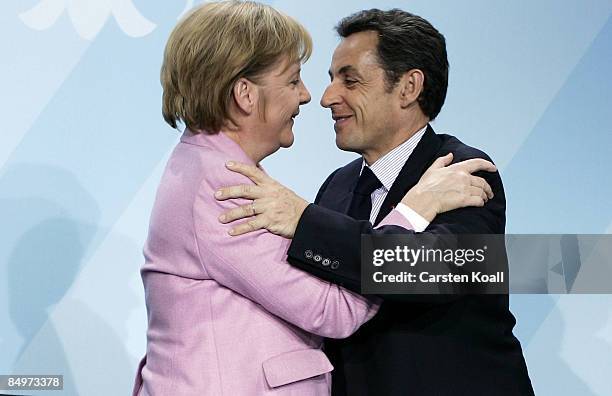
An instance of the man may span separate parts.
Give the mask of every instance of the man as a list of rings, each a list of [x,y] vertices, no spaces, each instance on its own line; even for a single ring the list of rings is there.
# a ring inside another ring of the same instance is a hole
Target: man
[[[254,168],[238,165],[231,168],[251,177],[258,187],[232,187],[221,191],[222,198],[243,197],[255,200],[250,209],[236,209],[225,214],[224,222],[255,214],[253,219],[235,227],[235,235],[262,227],[293,240],[287,255],[291,264],[323,279],[360,292],[360,234],[373,234],[426,232],[436,234],[503,234],[505,227],[505,197],[499,173],[483,173],[495,196],[481,207],[465,207],[447,212],[427,202],[436,202],[435,190],[420,188],[419,180],[436,159],[451,153],[454,161],[489,157],[451,136],[435,134],[429,123],[441,110],[447,90],[448,66],[444,37],[426,20],[401,10],[382,11],[373,9],[351,15],[340,22],[336,30],[342,39],[334,53],[330,70],[331,82],[320,101],[323,106],[331,109],[338,148],[359,153],[362,157],[333,172],[322,185],[313,204],[307,203]],[[516,321],[509,310],[508,295],[431,296],[427,295],[380,295],[383,300],[379,313],[347,340],[326,340],[326,349],[334,366],[332,395],[533,395],[519,341],[511,333]],[[397,205],[413,226],[411,230],[390,225],[374,228]]]

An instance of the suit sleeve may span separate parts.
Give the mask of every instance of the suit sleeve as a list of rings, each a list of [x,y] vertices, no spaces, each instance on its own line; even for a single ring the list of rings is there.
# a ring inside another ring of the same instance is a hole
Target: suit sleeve
[[[388,219],[395,214],[393,210],[381,223],[381,227],[374,228],[369,221],[356,220],[346,215],[338,213],[315,204],[310,204],[300,219],[288,253],[288,261],[293,265],[328,281],[333,282],[356,292],[361,292],[361,266],[360,247],[362,234],[378,235],[393,234],[414,234],[415,231],[399,222],[404,216],[398,215]],[[505,218],[505,198],[499,174],[482,172],[478,174],[489,182],[496,196],[483,207],[470,207],[453,210],[437,216],[423,233],[442,234],[480,234],[503,233]],[[458,295],[395,295],[390,294],[378,296],[385,300],[442,303],[457,299]],[[336,266],[324,266],[312,259],[316,255],[321,255],[337,262]]]
[[[228,232],[232,225],[219,223],[217,218],[222,212],[248,202],[243,200],[216,201],[213,196],[216,189],[225,186],[252,183],[242,175],[227,171],[221,163],[216,177],[206,177],[201,185],[193,207],[195,234],[203,270],[208,277],[262,306],[271,313],[311,333],[330,338],[343,338],[349,336],[376,313],[379,305],[364,297],[336,285],[319,279],[289,265],[286,260],[286,254],[290,241],[263,230],[239,236],[231,237]]]

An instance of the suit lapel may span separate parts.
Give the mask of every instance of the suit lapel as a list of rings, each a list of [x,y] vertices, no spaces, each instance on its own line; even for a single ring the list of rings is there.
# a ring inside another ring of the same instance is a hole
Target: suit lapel
[[[383,203],[376,219],[375,225],[379,223],[401,200],[409,189],[416,185],[422,175],[435,159],[441,147],[441,140],[434,132],[429,124],[423,136],[406,162],[392,186]]]
[[[348,212],[353,196],[353,190],[358,180],[361,167],[362,159],[360,158],[350,163],[338,171],[328,186],[325,192],[321,197],[319,204],[337,212],[346,214]]]

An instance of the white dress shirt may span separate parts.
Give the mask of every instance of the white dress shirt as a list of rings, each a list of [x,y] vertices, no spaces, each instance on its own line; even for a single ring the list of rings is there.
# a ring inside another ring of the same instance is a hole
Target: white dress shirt
[[[383,185],[371,194],[372,208],[370,215],[370,222],[373,224],[389,191],[399,174],[402,168],[412,153],[427,129],[427,125],[407,140],[377,160],[369,167]],[[413,225],[415,231],[422,232],[429,224],[429,222],[412,209],[400,202],[395,208]],[[364,166],[368,166],[363,159],[362,166],[362,171]]]

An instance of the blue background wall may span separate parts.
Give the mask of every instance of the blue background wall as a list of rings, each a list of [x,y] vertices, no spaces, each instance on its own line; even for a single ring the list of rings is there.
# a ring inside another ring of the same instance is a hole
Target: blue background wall
[[[146,310],[138,271],[152,202],[165,161],[179,135],[161,120],[159,72],[164,44],[179,15],[194,2],[129,0],[15,0],[2,3],[0,17],[0,225],[0,374],[65,374],[65,395],[128,394],[136,366],[145,349]],[[332,28],[339,19],[358,9],[400,7],[428,18],[446,37],[451,67],[450,86],[446,105],[434,126],[437,131],[451,133],[489,153],[499,165],[508,195],[508,233],[612,233],[612,184],[608,175],[612,169],[612,1],[423,1],[271,1],[267,2],[300,20],[314,36],[314,57],[303,67],[303,76],[314,101],[303,109],[295,127],[295,146],[264,161],[269,173],[311,201],[326,175],[355,156],[336,150],[330,113],[317,104],[328,80],[326,72],[337,40]],[[523,345],[537,395],[612,395],[612,297],[608,295],[533,296],[515,295],[510,298],[518,323],[516,331]]]

